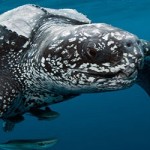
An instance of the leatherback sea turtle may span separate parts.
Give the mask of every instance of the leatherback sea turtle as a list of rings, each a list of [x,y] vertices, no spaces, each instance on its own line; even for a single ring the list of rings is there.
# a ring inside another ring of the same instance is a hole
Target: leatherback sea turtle
[[[124,89],[131,86],[136,81],[138,70],[141,68],[143,60],[143,54],[149,55],[149,43],[143,40],[138,39],[135,35],[110,25],[100,23],[94,24],[85,16],[75,10],[69,9],[59,9],[59,10],[44,8],[33,5],[25,5],[9,11],[0,16],[0,117],[3,119],[14,117],[39,108],[66,100],[84,93],[100,92]],[[141,83],[141,76],[139,76],[139,83],[143,86]]]

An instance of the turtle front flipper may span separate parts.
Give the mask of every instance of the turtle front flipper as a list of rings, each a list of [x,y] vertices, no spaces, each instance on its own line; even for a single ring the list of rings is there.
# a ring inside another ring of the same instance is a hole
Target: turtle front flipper
[[[6,72],[5,73],[1,72],[0,75],[0,118],[5,119],[10,118],[8,117],[13,117],[19,114],[21,114],[18,109],[22,103],[21,98],[21,91],[20,93],[21,88],[18,82],[13,79],[10,73]]]
[[[149,42],[145,40],[141,40],[141,42],[144,54],[144,65],[142,69],[140,70],[139,71],[137,79],[137,84],[141,86],[147,93],[150,97],[150,42]]]
[[[16,115],[18,116],[8,118],[3,120],[4,121],[3,126],[3,130],[6,132],[12,131],[14,128],[16,123],[19,123],[23,121],[24,119],[25,118],[21,115]]]
[[[35,117],[36,117],[40,120],[48,120],[49,121],[54,119],[58,117],[59,115],[60,114],[52,110],[48,107],[43,108],[45,109],[37,109],[39,108],[32,109],[30,110],[30,114]]]

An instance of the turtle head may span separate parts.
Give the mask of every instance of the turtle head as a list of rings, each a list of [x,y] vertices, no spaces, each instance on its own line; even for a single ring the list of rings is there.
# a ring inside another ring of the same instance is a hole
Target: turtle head
[[[142,63],[143,58],[143,54],[141,44],[139,39],[134,35],[130,33],[120,29],[111,26],[106,24],[91,24],[87,25],[83,25],[67,27],[63,27],[58,37],[58,28],[54,36],[51,40],[51,42],[45,49],[42,53],[41,60],[41,66],[43,66],[44,72],[48,72],[50,78],[65,90],[66,89],[79,92],[96,92],[105,91],[116,90],[128,87],[133,84],[137,77],[137,72],[140,68]]]

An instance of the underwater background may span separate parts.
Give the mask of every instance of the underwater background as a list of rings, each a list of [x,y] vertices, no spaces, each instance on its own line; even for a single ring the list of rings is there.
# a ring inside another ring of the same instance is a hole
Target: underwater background
[[[26,113],[25,117],[25,121],[17,124],[12,132],[5,133],[2,129],[2,121],[0,121],[0,143],[15,139],[28,139],[47,138],[54,137],[58,138],[58,142],[54,147],[48,148],[52,150],[127,150],[150,150],[150,97],[137,85],[135,85],[128,89],[119,91],[94,94],[84,94],[69,101],[57,104],[51,106],[51,109],[61,114],[57,119],[50,121],[40,121]],[[44,7],[55,8],[73,8],[86,15],[94,22],[104,22],[123,29],[135,34],[141,38],[148,40],[150,40],[150,0],[84,0],[15,0],[0,0],[0,14],[11,9],[24,4],[36,4]]]

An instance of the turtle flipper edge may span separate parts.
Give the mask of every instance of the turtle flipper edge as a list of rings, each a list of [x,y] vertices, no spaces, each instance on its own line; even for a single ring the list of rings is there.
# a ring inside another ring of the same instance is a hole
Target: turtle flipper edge
[[[143,69],[139,71],[137,80],[137,84],[143,88],[150,97],[150,58],[146,58],[144,61],[144,65]]]
[[[137,84],[143,88],[147,93],[150,97],[150,42],[143,40],[141,40],[142,45],[144,54],[145,59],[144,57],[144,65],[142,69],[140,71],[139,69],[137,80]]]

